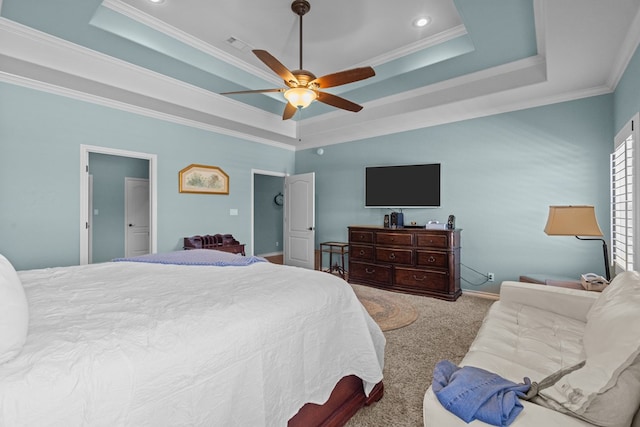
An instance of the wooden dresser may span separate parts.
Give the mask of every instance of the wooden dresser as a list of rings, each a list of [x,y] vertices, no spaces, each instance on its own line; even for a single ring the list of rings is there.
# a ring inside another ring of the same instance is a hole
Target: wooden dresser
[[[408,293],[429,296],[454,301],[461,295],[460,280],[460,229],[450,230],[407,229],[403,228],[394,229],[372,226],[349,226],[349,282]]]

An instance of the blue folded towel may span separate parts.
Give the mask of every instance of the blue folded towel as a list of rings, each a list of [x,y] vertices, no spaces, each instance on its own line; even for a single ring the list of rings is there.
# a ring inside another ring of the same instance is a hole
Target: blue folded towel
[[[511,424],[524,407],[517,397],[523,397],[532,384],[528,378],[524,378],[524,384],[517,384],[485,370],[471,366],[459,367],[448,361],[444,360],[438,362],[434,370],[432,388],[437,398],[444,407],[467,423],[476,419],[495,426],[507,426]]]

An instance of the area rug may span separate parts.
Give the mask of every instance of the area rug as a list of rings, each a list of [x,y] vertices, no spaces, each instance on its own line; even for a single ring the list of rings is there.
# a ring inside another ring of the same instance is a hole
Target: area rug
[[[414,306],[401,295],[390,291],[386,291],[366,286],[352,284],[355,294],[371,316],[383,331],[388,331],[401,328],[409,325],[415,321],[418,317],[418,313]]]

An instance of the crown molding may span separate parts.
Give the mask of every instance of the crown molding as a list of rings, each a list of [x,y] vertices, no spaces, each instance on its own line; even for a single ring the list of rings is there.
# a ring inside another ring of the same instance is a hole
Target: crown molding
[[[165,113],[156,108],[145,108],[130,102],[124,102],[74,89],[29,78],[22,75],[12,74],[0,69],[0,81],[77,100],[152,118],[200,129],[255,142],[287,150],[294,151],[295,147],[289,143],[283,143],[249,133],[234,130],[228,127],[209,124],[202,120],[194,120],[177,114]]]
[[[299,121],[282,121],[279,116],[248,105],[38,31],[0,16],[0,80],[104,106],[290,150],[299,150],[353,141],[454,122],[610,93],[614,90],[640,41],[640,12],[635,16],[609,82],[605,85],[572,91],[565,91],[562,82],[548,82],[546,74],[546,35],[545,16],[546,0],[534,0],[538,55],[365,103],[364,110],[356,115],[339,110]],[[119,0],[107,0],[110,5],[120,5]]]
[[[343,123],[322,133],[317,133],[310,132],[310,137],[303,138],[296,150],[303,150],[350,142],[408,131],[484,117],[564,102],[612,93],[608,86],[602,86],[559,94],[549,90],[538,93],[543,83],[522,88],[459,101],[414,111],[405,114],[373,119],[366,122],[350,123]],[[304,127],[300,133],[305,134]]]
[[[222,61],[275,85],[281,85],[283,82],[272,73],[252,65],[185,32],[174,27],[119,0],[104,0],[102,5],[116,12],[151,28]]]
[[[298,145],[297,150],[307,149],[353,141],[488,116],[612,93],[612,88],[606,85],[570,91],[565,91],[541,77],[546,71],[546,63],[543,57],[535,57],[461,77],[420,89],[418,93],[405,93],[365,104],[365,110],[361,111],[357,120],[351,120],[336,115],[326,119],[322,116],[305,120],[299,125],[301,134],[306,135]]]
[[[634,18],[630,26],[626,37],[623,43],[620,45],[616,59],[612,67],[611,72],[607,81],[607,85],[613,90],[615,90],[638,47],[640,44],[640,8]]]
[[[378,66],[411,54],[443,43],[456,38],[467,34],[466,26],[462,25],[457,26],[441,32],[430,37],[422,39],[385,54],[367,60],[355,65],[354,67],[369,66]]]
[[[30,78],[28,70],[1,73],[3,80],[78,99],[232,136],[289,149],[301,149],[310,143],[298,140],[297,135],[306,135],[306,140],[323,145],[343,142],[433,125],[411,113],[410,109],[416,108],[420,111],[434,108],[437,102],[449,103],[468,96],[474,90],[478,97],[496,89],[496,80],[516,86],[532,82],[526,71],[531,70],[543,75],[544,57],[534,57],[470,74],[415,90],[391,96],[364,104],[366,110],[355,117],[349,112],[337,111],[299,122],[282,120],[274,115],[229,98],[224,97],[52,36],[0,17],[0,53],[21,62],[17,66],[34,68],[31,73],[39,78]],[[62,78],[82,80],[82,85],[74,88],[73,83],[59,83]],[[0,71],[9,66],[10,60],[0,63]],[[454,113],[447,121],[456,121],[459,114]],[[101,85],[119,89],[107,92]],[[114,97],[121,92],[120,98]]]
[[[31,81],[26,68],[32,67],[43,83],[57,84],[46,79],[57,77],[53,71],[66,74],[69,80],[75,77],[83,81],[83,87],[87,94],[100,90],[100,85],[105,85],[128,92],[127,100],[113,99],[116,104],[123,105],[117,102],[135,102],[135,95],[190,110],[210,117],[217,117],[230,123],[237,122],[237,128],[249,127],[241,123],[251,123],[251,127],[255,128],[259,139],[265,139],[263,135],[273,134],[275,138],[265,138],[276,142],[289,144],[296,140],[296,122],[276,120],[279,116],[149,70],[52,36],[7,19],[0,17],[0,55],[20,61],[19,66],[23,68],[27,78],[25,82]],[[12,64],[4,60],[0,65],[0,71]],[[69,96],[77,96],[77,91],[70,87]],[[52,71],[50,77],[38,67]],[[242,122],[238,122],[240,116]]]
[[[545,0],[534,0],[533,4],[534,12],[534,21],[536,36],[537,54],[540,56],[546,56],[546,11]]]

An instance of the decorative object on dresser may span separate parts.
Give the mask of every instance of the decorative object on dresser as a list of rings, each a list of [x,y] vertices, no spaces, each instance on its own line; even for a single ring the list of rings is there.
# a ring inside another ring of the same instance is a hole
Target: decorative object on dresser
[[[245,245],[236,240],[231,234],[216,234],[214,235],[197,235],[183,238],[184,244],[183,248],[186,250],[197,249],[211,249],[238,254],[245,256]]]
[[[391,230],[374,226],[349,226],[349,282],[385,289],[433,297],[454,301],[461,295],[460,280],[460,229],[450,230],[405,229],[401,228]]]

